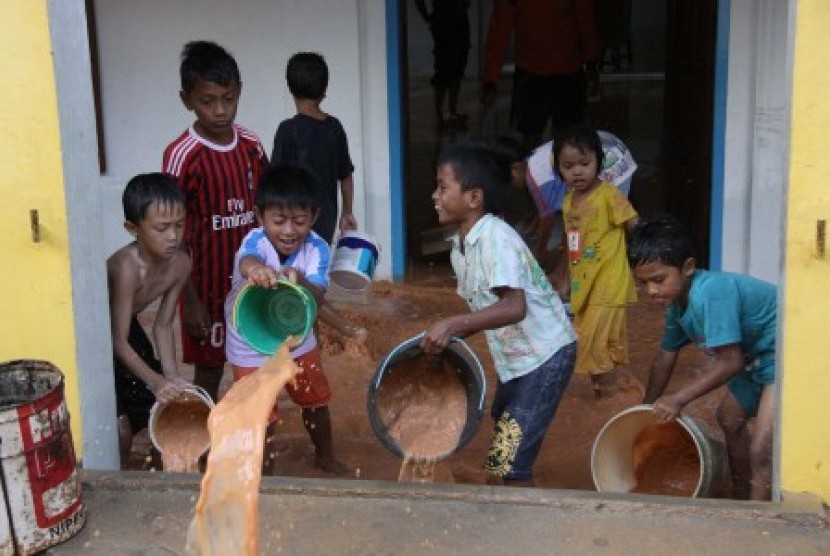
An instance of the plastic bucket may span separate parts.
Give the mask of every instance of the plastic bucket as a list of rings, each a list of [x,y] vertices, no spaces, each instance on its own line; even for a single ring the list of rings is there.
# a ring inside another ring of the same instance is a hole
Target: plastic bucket
[[[186,388],[173,402],[163,403],[156,402],[151,408],[148,425],[149,435],[153,445],[160,453],[164,454],[167,447],[158,437],[158,430],[166,426],[182,428],[184,432],[207,432],[208,428],[207,420],[210,411],[215,405],[209,394],[202,388],[194,385]],[[199,455],[205,454],[210,446],[210,441],[206,434],[206,441],[203,448],[199,451]]]
[[[313,296],[305,287],[286,280],[280,280],[276,288],[265,288],[253,285],[247,285],[240,290],[235,302],[232,315],[235,328],[251,347],[266,355],[272,355],[289,336],[299,337],[303,342],[310,332],[316,317],[317,307]]]
[[[2,488],[5,501],[0,511],[9,514],[0,520],[10,524],[6,538],[0,532],[0,552],[4,549],[3,542],[13,546],[12,552],[1,552],[25,555],[40,552],[75,535],[85,524],[86,513],[81,497],[81,488],[69,423],[69,417],[64,398],[64,381],[62,373],[50,362],[34,360],[17,360],[0,364],[0,465],[2,469]]]
[[[354,231],[347,231],[342,234],[336,243],[333,257],[330,268],[330,279],[338,286],[348,291],[357,292],[363,291],[371,284],[379,256],[379,251],[376,241],[370,236]]]
[[[455,338],[442,354],[456,368],[466,393],[467,409],[465,424],[456,447],[436,460],[443,460],[460,450],[472,439],[480,423],[484,408],[486,388],[486,378],[480,362],[474,352],[463,340]],[[391,370],[396,364],[422,355],[419,344],[424,334],[420,334],[403,342],[393,349],[380,363],[369,385],[367,409],[370,423],[374,433],[386,449],[399,458],[405,458],[404,451],[389,431],[381,417],[378,405],[378,397]]]
[[[666,479],[670,484],[673,480],[679,490],[667,492],[643,490],[638,489],[643,470],[648,468],[646,459],[650,457],[671,457],[681,444],[691,444],[697,467],[692,469],[692,482],[688,488],[690,497],[715,497],[720,494],[727,478],[727,466],[724,445],[710,433],[704,424],[684,413],[673,422],[662,424],[655,419],[651,405],[638,405],[625,410],[610,419],[599,432],[593,444],[591,456],[591,472],[596,489],[601,492],[635,492],[651,494],[669,494],[682,496],[681,489],[686,490],[684,482],[687,477],[682,465],[666,472]]]

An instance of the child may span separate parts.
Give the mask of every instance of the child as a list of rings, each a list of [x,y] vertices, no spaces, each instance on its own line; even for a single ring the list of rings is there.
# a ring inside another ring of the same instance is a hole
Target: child
[[[346,134],[338,119],[322,111],[320,105],[325,96],[329,77],[328,68],[322,56],[316,53],[302,52],[292,55],[287,65],[286,78],[289,90],[293,96],[297,112],[295,116],[280,123],[275,135],[271,161],[299,164],[312,171],[317,176],[319,216],[312,229],[327,242],[332,245],[336,226],[338,210],[337,191],[339,181],[342,207],[339,225],[340,232],[357,229],[357,223],[353,214],[353,195],[354,187],[352,175],[354,169],[349,153]]]
[[[775,401],[775,351],[777,316],[777,291],[774,285],[748,276],[697,269],[690,240],[684,228],[674,219],[664,218],[640,224],[632,235],[628,255],[637,283],[650,298],[665,309],[665,327],[660,347],[652,365],[643,403],[653,404],[654,413],[660,420],[669,421],[677,417],[688,403],[724,384],[729,388],[717,409],[717,420],[724,433],[732,477],[732,496],[739,499],[770,500],[770,472]],[[693,342],[707,353],[704,371],[674,393],[664,394],[682,347]],[[750,442],[748,423],[753,416],[755,420]]]
[[[547,259],[556,221],[556,213],[561,212],[567,187],[553,165],[553,140],[536,147],[529,155],[521,147],[520,142],[509,137],[501,137],[499,145],[506,149],[513,161],[511,173],[511,184],[515,189],[528,191],[536,210],[530,224],[525,226],[524,233],[535,235],[531,243],[532,249],[541,263]],[[603,163],[599,173],[599,178],[615,185],[627,196],[630,190],[631,180],[637,166],[628,148],[615,135],[599,129],[598,134],[602,143],[603,155]]]
[[[288,276],[307,288],[314,295],[320,307],[328,283],[329,245],[311,229],[319,213],[317,205],[316,179],[309,171],[299,166],[275,163],[264,172],[255,197],[254,209],[259,227],[251,231],[243,240],[234,260],[232,293],[228,297],[225,308],[228,325],[226,351],[236,381],[256,371],[267,358],[247,344],[232,324],[232,313],[238,292],[247,282],[266,287],[276,287],[278,277]],[[303,421],[316,451],[315,464],[326,471],[342,475],[347,471],[346,466],[335,458],[328,404],[332,394],[322,367],[320,351],[313,330],[305,341],[291,352],[301,370],[294,385],[286,385],[289,396],[302,410]],[[274,417],[266,435],[264,472],[273,473],[274,455],[267,444],[273,442],[276,423]]]
[[[485,467],[487,472],[503,479],[506,485],[533,486],[532,467],[572,372],[576,355],[575,335],[563,306],[538,264],[523,241],[509,225],[494,215],[499,213],[499,192],[506,187],[509,176],[509,162],[499,161],[491,148],[467,142],[460,142],[444,148],[437,169],[437,186],[432,195],[440,224],[456,224],[458,232],[451,254],[451,262],[458,281],[458,292],[467,302],[472,311],[442,319],[429,326],[420,346],[426,353],[436,353],[447,346],[453,336],[466,336],[484,329],[499,379],[490,413],[496,424]]]
[[[579,124],[566,129],[555,137],[553,151],[555,168],[569,188],[563,203],[563,225],[567,240],[567,257],[562,257],[553,276],[554,285],[563,297],[570,295],[570,307],[580,339],[575,373],[589,374],[596,399],[612,396],[617,390],[615,366],[628,364],[626,329],[626,305],[637,301],[633,280],[626,256],[626,232],[636,226],[637,214],[627,199],[617,187],[600,179],[598,175],[603,161],[603,148],[597,132],[587,125]]]
[[[187,110],[194,112],[197,121],[164,150],[163,169],[175,177],[185,194],[187,211],[185,245],[193,260],[191,279],[184,292],[182,345],[184,361],[195,365],[195,383],[203,387],[216,400],[225,362],[225,328],[223,304],[229,290],[234,250],[254,224],[253,204],[254,188],[268,160],[259,139],[251,132],[234,123],[242,84],[237,64],[227,51],[215,43],[198,41],[185,44],[181,57],[181,99]]]
[[[172,325],[176,305],[191,270],[191,260],[181,249],[185,217],[184,196],[172,178],[164,173],[137,175],[126,186],[122,199],[125,220],[124,227],[136,240],[111,255],[107,261],[110,311],[120,450],[122,465],[127,464],[133,434],[147,427],[151,407],[156,400],[162,402],[173,401],[186,383],[177,372]],[[153,326],[155,349],[136,318],[151,302],[161,299]]]

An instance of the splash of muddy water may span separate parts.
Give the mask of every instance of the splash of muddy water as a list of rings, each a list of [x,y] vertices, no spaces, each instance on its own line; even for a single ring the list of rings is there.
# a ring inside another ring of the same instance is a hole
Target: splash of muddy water
[[[403,452],[404,458],[398,481],[433,482],[436,463],[454,450],[458,443],[466,422],[467,410],[467,398],[465,389],[460,379],[458,369],[445,358],[439,367],[423,357],[415,357],[394,365],[388,371],[379,388],[377,404],[380,419]]]
[[[285,342],[273,356],[256,372],[236,382],[211,412],[208,422],[211,443],[206,472],[201,484],[201,492],[189,530],[186,550],[188,554],[197,554],[201,556],[218,556],[235,555],[256,556],[259,552],[259,491],[265,434],[269,416],[278,393],[300,370],[289,355],[289,342]]]

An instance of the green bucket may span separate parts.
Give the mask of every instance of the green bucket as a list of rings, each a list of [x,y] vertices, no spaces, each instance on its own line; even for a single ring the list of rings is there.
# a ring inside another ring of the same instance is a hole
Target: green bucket
[[[275,288],[266,288],[248,284],[239,292],[233,309],[233,323],[238,332],[248,343],[253,348],[265,355],[272,355],[288,337],[295,336],[304,341],[311,330],[316,317],[317,307],[313,296],[305,287],[281,278]]]

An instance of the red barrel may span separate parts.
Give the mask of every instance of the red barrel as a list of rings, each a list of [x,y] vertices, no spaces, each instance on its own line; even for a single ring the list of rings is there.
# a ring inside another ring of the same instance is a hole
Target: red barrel
[[[64,398],[64,382],[62,373],[53,365],[45,361],[19,360],[0,364],[0,469],[2,473],[2,487],[5,504],[1,511],[8,511],[8,515],[0,518],[0,523],[7,521],[10,525],[11,542],[19,555],[34,554],[70,538],[82,528],[85,522],[85,508],[81,499],[81,487],[69,424],[69,417]],[[5,554],[2,539],[0,534],[0,554]]]

